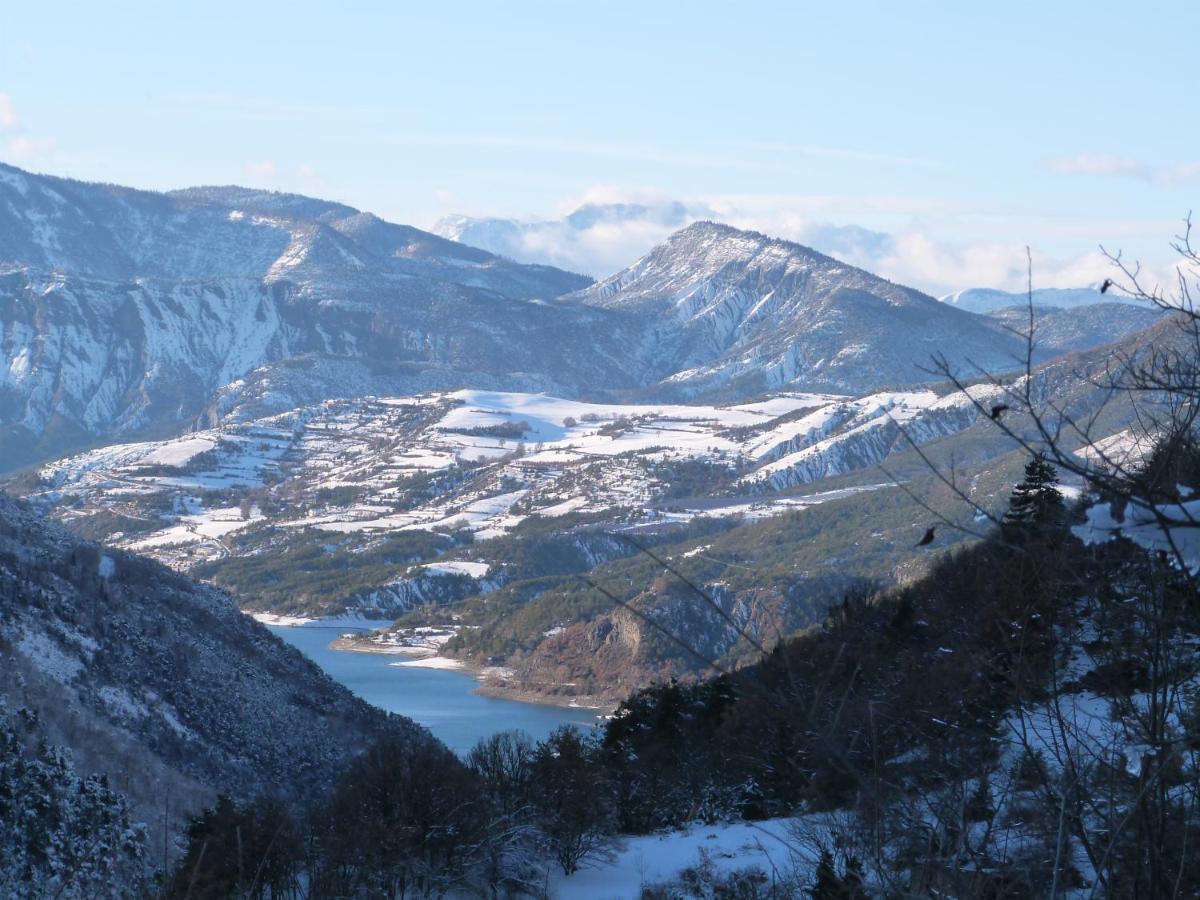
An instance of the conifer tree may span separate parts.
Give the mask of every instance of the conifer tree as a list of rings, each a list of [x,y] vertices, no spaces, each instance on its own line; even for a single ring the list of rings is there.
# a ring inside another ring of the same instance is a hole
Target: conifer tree
[[[1061,523],[1064,519],[1065,506],[1062,495],[1058,488],[1058,474],[1054,466],[1047,461],[1043,455],[1037,454],[1026,464],[1024,480],[1015,487],[1010,499],[1009,509],[1004,518],[1005,524],[1020,526],[1040,526]]]

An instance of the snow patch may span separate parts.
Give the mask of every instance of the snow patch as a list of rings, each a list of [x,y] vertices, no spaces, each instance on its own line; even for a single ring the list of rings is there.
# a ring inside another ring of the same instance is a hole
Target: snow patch
[[[463,575],[477,579],[483,579],[491,568],[491,563],[470,561],[451,560],[442,562],[421,565],[419,568],[432,575]]]
[[[84,668],[84,663],[80,658],[65,651],[60,644],[44,632],[24,630],[17,647],[38,669],[55,680],[65,685],[73,681]]]
[[[455,659],[438,656],[425,657],[398,662],[389,663],[388,666],[399,667],[424,668],[446,670],[454,670],[464,668],[464,663]]]
[[[794,819],[781,818],[754,823],[737,823],[710,825],[697,824],[687,829],[660,834],[626,838],[612,860],[583,867],[571,876],[563,876],[560,871],[550,877],[550,896],[558,900],[638,900],[649,883],[670,880],[687,867],[697,864],[702,852],[712,860],[717,870],[725,873],[752,867],[758,868],[769,874],[773,871],[788,871],[792,865],[810,855],[789,836]]]

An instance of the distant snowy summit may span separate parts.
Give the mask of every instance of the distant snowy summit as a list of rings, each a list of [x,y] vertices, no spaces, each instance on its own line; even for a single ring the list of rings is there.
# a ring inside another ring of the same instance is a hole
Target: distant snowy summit
[[[524,263],[543,263],[601,278],[625,267],[630,260],[644,255],[675,232],[696,222],[728,219],[733,210],[720,211],[703,202],[671,200],[639,202],[587,202],[560,218],[528,218],[452,215],[441,218],[431,229],[435,234]],[[790,237],[797,242],[842,259],[859,262],[880,258],[890,251],[891,236],[856,225],[837,225],[827,222],[810,221],[796,227]]]
[[[1080,288],[1049,288],[1035,289],[1032,293],[1034,307],[1073,309],[1094,305],[1120,303],[1145,307],[1145,303],[1134,300],[1116,291],[1101,293],[1099,284],[1090,287]],[[986,288],[971,288],[940,297],[941,302],[967,311],[986,315],[1005,309],[1027,305],[1029,298],[1028,292],[1010,292]]]
[[[892,282],[804,246],[714,222],[698,222],[676,232],[628,268],[558,301],[580,303],[641,318],[644,344],[636,350],[647,358],[673,360],[668,382],[684,395],[719,391],[741,396],[789,385],[845,393],[861,393],[879,386],[928,382],[930,355],[938,352],[961,364],[968,360],[999,370],[1011,365],[1014,337],[987,319],[958,310],[916,290]]]
[[[586,203],[559,219],[524,220],[516,218],[453,215],[442,218],[432,228],[433,233],[523,263],[542,263],[599,277],[621,268],[675,231],[698,219],[710,218],[713,212],[705,207],[671,201],[658,203]]]

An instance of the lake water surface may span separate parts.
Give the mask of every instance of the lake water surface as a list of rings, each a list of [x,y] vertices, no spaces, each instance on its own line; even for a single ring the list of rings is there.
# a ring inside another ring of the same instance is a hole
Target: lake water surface
[[[574,724],[586,728],[596,723],[596,711],[565,708],[484,697],[472,692],[479,684],[471,675],[459,671],[392,666],[388,664],[406,659],[402,656],[333,650],[328,645],[347,628],[268,626],[272,632],[310,657],[334,679],[368,702],[386,710],[404,715],[423,725],[458,754],[465,754],[480,739],[500,731],[520,728],[539,741],[561,724]]]

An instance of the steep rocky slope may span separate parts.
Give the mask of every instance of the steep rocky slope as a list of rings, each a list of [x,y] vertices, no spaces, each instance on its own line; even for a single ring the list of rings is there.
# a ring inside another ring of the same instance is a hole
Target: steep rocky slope
[[[308,660],[237,610],[227,595],[141,558],[88,543],[39,518],[24,506],[0,494],[0,698],[10,709],[33,708],[46,720],[52,740],[73,750],[78,769],[106,773],[115,788],[133,799],[138,816],[151,824],[174,821],[221,790],[248,797],[263,791],[298,798],[329,785],[347,759],[384,732],[402,733],[414,741],[433,740],[423,728],[370,707],[327,677]]]

